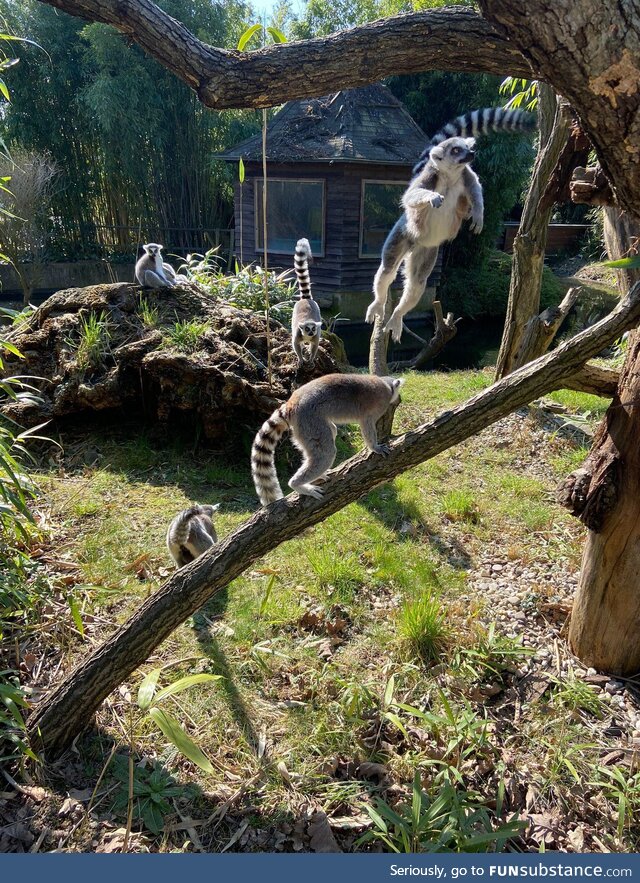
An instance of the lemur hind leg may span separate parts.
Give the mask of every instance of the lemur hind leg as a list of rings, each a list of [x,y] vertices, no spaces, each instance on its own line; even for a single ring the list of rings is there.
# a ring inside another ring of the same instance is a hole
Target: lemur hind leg
[[[399,342],[402,335],[402,325],[404,316],[415,307],[425,291],[426,283],[436,263],[438,252],[438,247],[427,247],[415,246],[411,253],[405,258],[403,270],[404,276],[404,284],[403,293],[401,298],[385,327],[385,332],[391,332],[394,341]]]
[[[369,323],[373,323],[377,315],[383,319],[389,288],[397,274],[400,264],[410,247],[410,241],[407,237],[404,216],[394,225],[383,246],[381,263],[375,275],[373,284],[374,300],[368,307],[365,319]]]
[[[323,497],[323,491],[309,483],[324,475],[332,466],[337,453],[335,442],[336,426],[331,422],[322,421],[309,432],[309,426],[304,427],[307,433],[307,440],[304,448],[298,444],[304,455],[304,460],[302,465],[289,481],[289,486],[300,494],[319,498]]]
[[[168,280],[164,279],[152,270],[146,270],[144,276],[145,286],[151,288],[161,288],[172,287],[172,283]]]

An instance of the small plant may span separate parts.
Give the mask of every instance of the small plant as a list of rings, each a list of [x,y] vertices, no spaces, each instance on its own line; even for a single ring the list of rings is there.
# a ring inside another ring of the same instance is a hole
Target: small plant
[[[341,556],[336,556],[334,550],[323,545],[316,550],[306,553],[309,563],[318,580],[320,587],[337,600],[344,601],[350,600],[354,594],[364,583],[366,576],[363,568],[355,554],[347,553]]]
[[[460,648],[455,652],[452,665],[461,675],[472,681],[483,681],[487,676],[500,678],[506,670],[511,670],[515,664],[531,655],[535,652],[533,648],[525,647],[515,639],[497,633],[493,622],[487,630],[483,630],[479,632],[472,646]]]
[[[374,828],[366,833],[357,843],[361,844],[375,840],[382,842],[391,852],[400,853],[475,852],[502,851],[507,841],[518,834],[524,823],[510,822],[502,825],[494,830],[490,813],[478,795],[463,789],[457,789],[449,781],[439,785],[435,794],[431,796],[422,789],[419,772],[415,771],[411,801],[392,808],[385,801],[378,799],[376,809],[366,805],[366,810],[373,822]]]
[[[479,511],[474,496],[469,490],[461,489],[455,489],[445,494],[442,503],[443,511],[446,517],[453,521],[465,521],[476,525],[480,521]]]
[[[572,711],[584,711],[600,719],[603,715],[603,702],[598,693],[592,689],[590,685],[578,678],[572,672],[566,681],[557,681],[558,685],[553,694],[553,701]]]
[[[201,339],[206,332],[210,330],[210,325],[206,322],[200,322],[196,320],[177,320],[173,328],[165,332],[165,339],[168,345],[184,353],[193,353],[197,351],[201,348]]]
[[[159,311],[157,306],[151,305],[146,297],[140,296],[139,315],[143,325],[147,328],[157,328]]]
[[[156,764],[150,768],[135,766],[133,772],[133,797],[131,818],[142,822],[147,829],[157,836],[162,832],[164,825],[164,817],[172,811],[169,799],[183,794],[185,789],[178,784],[162,766]],[[128,811],[130,788],[130,771],[128,759],[122,756],[115,756],[113,760],[114,777],[121,784],[112,808],[117,812],[125,815]]]
[[[168,686],[158,690],[157,685],[162,672],[162,668],[156,668],[145,676],[139,688],[137,698],[137,705],[139,709],[146,712],[149,718],[154,722],[169,741],[186,757],[207,773],[213,773],[213,768],[210,762],[199,747],[185,731],[177,720],[165,710],[158,707],[158,703],[167,698],[198,684],[213,682],[221,679],[221,676],[203,673],[183,677]]]
[[[427,663],[435,663],[439,660],[446,646],[449,634],[445,621],[445,615],[439,600],[432,593],[427,593],[422,596],[405,602],[399,613],[399,634],[408,643],[411,652]]]
[[[26,726],[21,710],[29,707],[24,692],[20,687],[17,673],[11,670],[0,671],[0,764],[6,764],[23,757],[28,757],[37,761],[36,756],[29,747],[26,735]]]
[[[76,362],[79,369],[83,372],[94,372],[103,365],[109,350],[110,332],[106,315],[102,311],[100,314],[92,313],[87,317],[82,315],[80,322],[79,335],[78,341],[70,342],[76,351]]]

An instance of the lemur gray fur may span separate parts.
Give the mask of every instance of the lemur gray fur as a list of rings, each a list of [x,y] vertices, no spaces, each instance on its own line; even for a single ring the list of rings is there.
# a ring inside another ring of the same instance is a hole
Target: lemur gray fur
[[[174,518],[169,527],[166,538],[167,547],[178,568],[182,567],[194,560],[202,554],[217,541],[217,535],[212,520],[213,513],[218,510],[220,504],[214,505],[194,505],[182,511]]]
[[[469,165],[475,157],[475,137],[493,131],[523,132],[535,128],[536,115],[522,111],[485,108],[462,116],[444,126],[431,140],[413,170],[413,177],[401,200],[403,213],[390,232],[383,246],[381,263],[374,278],[374,300],[367,309],[366,321],[370,323],[378,316],[383,317],[389,288],[402,264],[404,280],[403,293],[384,330],[391,333],[395,342],[401,339],[403,318],[419,301],[436,261],[440,245],[455,238],[464,219],[471,219],[471,231],[478,235],[483,227],[484,212],[482,190],[478,177]]]
[[[299,290],[299,298],[294,307],[292,319],[292,345],[301,366],[305,363],[312,364],[315,360],[321,336],[322,319],[319,306],[312,297],[308,265],[312,255],[309,241],[305,238],[298,241],[295,248],[294,259],[294,264]],[[304,355],[308,350],[308,358]]]
[[[163,262],[161,253],[163,246],[156,243],[143,244],[144,253],[136,263],[135,274],[136,279],[141,286],[152,288],[174,287],[178,282],[187,281],[186,277],[177,275],[169,263]]]
[[[324,491],[310,483],[325,475],[335,461],[337,424],[359,423],[365,443],[370,451],[387,456],[389,447],[378,443],[376,424],[391,404],[399,400],[399,393],[403,380],[394,378],[363,375],[328,374],[299,387],[284,405],[274,411],[258,432],[253,443],[251,461],[253,479],[259,499],[263,506],[282,498],[283,494],[277,476],[274,460],[275,446],[286,431],[291,430],[293,444],[303,453],[303,464],[289,481],[289,486],[300,494],[320,498]]]

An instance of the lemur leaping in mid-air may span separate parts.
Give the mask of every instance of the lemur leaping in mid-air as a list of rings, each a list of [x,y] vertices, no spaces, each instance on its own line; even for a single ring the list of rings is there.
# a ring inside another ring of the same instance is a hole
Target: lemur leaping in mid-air
[[[466,114],[445,125],[431,140],[413,170],[413,177],[401,200],[404,212],[390,232],[383,246],[381,263],[374,278],[374,300],[367,309],[366,321],[372,323],[377,316],[383,318],[389,288],[403,262],[404,286],[402,296],[384,330],[391,333],[395,342],[401,339],[404,316],[419,302],[436,261],[440,245],[455,238],[464,219],[471,219],[471,231],[478,235],[483,227],[484,206],[481,186],[477,176],[470,166],[475,156],[475,137],[493,131],[523,132],[533,129],[537,123],[535,115],[524,111],[487,108]]]

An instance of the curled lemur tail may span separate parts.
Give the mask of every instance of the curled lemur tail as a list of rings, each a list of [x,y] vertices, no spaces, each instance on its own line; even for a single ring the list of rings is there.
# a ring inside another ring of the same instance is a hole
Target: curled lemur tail
[[[520,110],[508,110],[498,107],[491,107],[472,111],[456,118],[445,125],[434,135],[421,155],[413,171],[414,176],[420,172],[428,160],[431,149],[438,144],[451,137],[476,137],[490,133],[504,131],[517,133],[535,130],[537,123],[537,118],[535,114]]]
[[[263,507],[282,498],[283,494],[277,476],[274,459],[276,445],[290,426],[286,418],[285,406],[280,406],[267,420],[258,432],[253,443],[251,457],[251,463],[252,475],[257,494]]]
[[[294,256],[294,263],[295,271],[298,283],[300,298],[309,299],[312,297],[311,292],[311,284],[309,272],[309,260],[312,256],[310,245],[308,239],[304,238],[299,240],[296,244]]]

